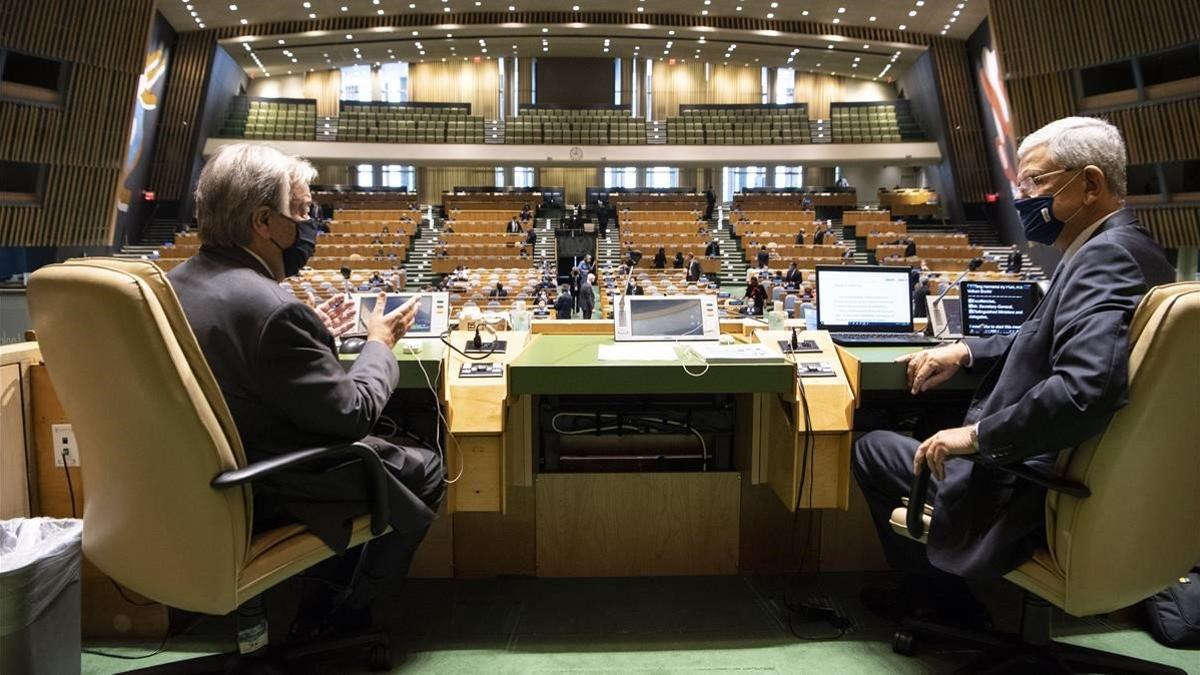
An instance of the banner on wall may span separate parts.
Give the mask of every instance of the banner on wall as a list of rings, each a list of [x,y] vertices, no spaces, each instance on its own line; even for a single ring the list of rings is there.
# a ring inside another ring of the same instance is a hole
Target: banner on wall
[[[117,219],[117,240],[114,244],[121,245],[124,233],[130,233],[130,228],[139,226],[140,207],[143,203],[142,188],[145,184],[157,129],[159,110],[164,97],[169,60],[174,38],[174,33],[161,15],[157,15],[148,41],[143,70],[139,77],[135,99],[128,146],[117,187],[116,197]]]
[[[981,47],[977,64],[977,75],[980,91],[984,99],[986,109],[990,114],[994,131],[992,149],[1003,175],[1009,182],[1010,192],[1015,191],[1017,184],[1017,169],[1014,137],[1010,109],[997,55],[991,44]]]

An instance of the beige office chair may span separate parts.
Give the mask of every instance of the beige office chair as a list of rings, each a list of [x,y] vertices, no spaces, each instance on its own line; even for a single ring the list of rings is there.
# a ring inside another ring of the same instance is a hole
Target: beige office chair
[[[1027,591],[1019,636],[980,633],[908,620],[893,641],[894,650],[911,655],[918,635],[962,640],[999,653],[988,656],[989,665],[1006,658],[1032,672],[1040,665],[1059,664],[1089,672],[1183,673],[1178,669],[1050,640],[1052,604],[1075,616],[1099,614],[1127,607],[1169,586],[1200,559],[1200,417],[1197,412],[1200,353],[1200,282],[1183,282],[1156,287],[1142,300],[1130,326],[1129,404],[1116,413],[1105,431],[1060,458],[1062,480],[1050,481],[1046,504],[1047,545],[1005,577]],[[922,502],[927,470],[915,484],[907,507],[895,509],[889,522],[898,533],[924,541],[933,512]]]
[[[365,446],[304,449],[248,466],[233,419],[164,273],[150,262],[88,257],[45,267],[30,276],[28,298],[32,320],[48,372],[81,447],[88,453],[81,463],[85,487],[83,550],[88,559],[118,583],[168,607],[221,616],[257,599],[264,591],[332,555],[330,548],[298,524],[252,535],[253,499],[250,481],[309,460],[339,452],[359,455],[375,478],[374,505],[386,504],[379,459]],[[306,648],[303,655],[355,646],[371,648],[373,665],[384,667],[389,657],[382,635],[370,635]],[[387,525],[378,510],[354,522],[350,546],[358,545],[385,531]]]

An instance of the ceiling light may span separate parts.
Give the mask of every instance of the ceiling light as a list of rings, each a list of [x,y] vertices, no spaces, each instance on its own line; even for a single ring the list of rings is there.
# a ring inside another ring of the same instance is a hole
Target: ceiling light
[[[306,1],[302,3],[302,6],[306,9],[312,8],[311,7],[311,2],[307,1]]]
[[[340,8],[342,12],[346,12],[348,11],[348,7],[344,5]]]
[[[549,28],[545,27],[544,26],[541,30],[542,33],[547,33],[549,32]]]
[[[203,22],[199,22],[198,24],[199,28],[203,29],[206,27],[204,23]]]
[[[875,16],[870,16],[868,20],[871,22],[875,22],[877,19],[877,17]]]
[[[245,25],[249,24],[248,23],[248,20],[244,18],[240,19],[240,24]]]
[[[673,30],[669,30],[667,34],[672,36],[675,35],[675,31]]]
[[[573,11],[579,11],[579,9],[580,9],[578,5],[571,6]]]
[[[741,10],[742,12],[742,6],[737,6],[735,9],[740,12]]]
[[[902,31],[905,30],[906,30],[907,26],[904,24],[902,24],[898,26],[898,29]]]
[[[835,17],[836,18],[832,19],[832,23],[837,24],[841,23],[840,22],[840,19]]]
[[[351,34],[346,34],[345,37],[346,40],[351,40],[353,39],[353,35]]]
[[[838,14],[844,14],[846,10],[845,11],[845,7],[839,7],[837,11]]]
[[[770,13],[770,12],[766,14],[766,18],[771,19],[775,18],[774,17],[774,13]]]
[[[708,11],[707,9],[703,10],[702,10],[701,14],[707,16],[709,12]]]
[[[915,10],[911,10],[908,12],[908,16],[913,17],[915,17],[917,15],[917,11]]]
[[[915,4],[917,7],[921,7],[925,5],[925,0],[916,0]]]
[[[229,10],[232,11],[237,11],[239,7],[235,4],[230,4],[229,6]]]
[[[801,12],[802,16],[807,16],[809,15],[809,11],[808,10],[804,10]]]
[[[447,6],[448,7],[444,7],[443,10],[446,14],[447,13],[451,12],[451,8]]]
[[[278,39],[277,42],[279,45],[283,45],[286,44],[284,39]]]

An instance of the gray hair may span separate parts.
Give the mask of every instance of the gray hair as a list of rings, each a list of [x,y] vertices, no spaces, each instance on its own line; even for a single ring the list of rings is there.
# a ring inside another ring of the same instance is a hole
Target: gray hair
[[[1080,169],[1093,164],[1103,172],[1110,190],[1119,200],[1124,200],[1126,193],[1126,148],[1120,131],[1109,122],[1091,117],[1074,116],[1057,120],[1046,125],[1026,137],[1020,144],[1017,154],[1019,161],[1034,149],[1046,145],[1050,160],[1059,166]]]
[[[287,155],[274,148],[258,144],[232,144],[220,148],[209,160],[201,173],[195,189],[196,216],[201,243],[224,247],[246,245],[251,241],[251,214],[258,207],[267,206],[289,216],[292,187],[298,183],[307,184],[316,178],[316,171],[307,161]]]

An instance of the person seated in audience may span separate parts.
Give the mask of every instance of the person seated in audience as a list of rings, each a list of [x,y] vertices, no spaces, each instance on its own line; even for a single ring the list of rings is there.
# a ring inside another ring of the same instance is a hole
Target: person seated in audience
[[[528,251],[526,247],[527,246],[521,246],[520,250],[519,251],[519,256],[522,258],[527,258],[528,256]]]
[[[516,217],[515,216],[509,221],[506,232],[512,234],[520,233],[522,230],[521,226]]]
[[[794,242],[795,244],[801,246],[805,244],[805,233],[803,229],[802,229],[797,232]]]
[[[752,275],[746,288],[743,299],[747,301],[747,313],[754,315],[762,315],[764,306],[767,299],[767,294],[765,289],[761,283],[758,275]]]
[[[507,297],[508,293],[506,289],[503,286],[501,282],[497,281],[495,287],[490,290],[489,295],[491,297],[500,298]]]
[[[665,269],[667,261],[667,257],[665,251],[665,247],[660,246],[653,260],[653,267],[656,269]]]
[[[682,251],[677,251],[672,263],[672,267],[675,269],[680,269],[684,268],[685,262]]]
[[[809,194],[805,194],[802,198],[801,205],[801,211],[811,211],[813,206],[813,202],[812,198]]]
[[[575,300],[571,293],[569,285],[565,284],[559,289],[559,294],[554,304],[556,312],[556,318],[560,320],[566,320],[570,319],[575,306]]]
[[[382,235],[386,235],[390,234],[390,232],[388,226],[383,226],[381,229],[381,233]]]
[[[687,261],[686,281],[691,282],[698,281],[701,275],[701,269],[700,262],[695,258],[694,254],[688,254]]]
[[[1005,270],[1008,273],[1020,273],[1023,266],[1023,254],[1018,250],[1014,250],[1007,256]]]
[[[819,227],[819,228],[814,235],[813,245],[820,245],[836,243],[833,233],[832,225],[827,223],[826,225]]]
[[[406,236],[406,232],[402,224],[397,227],[396,234],[397,239]]]
[[[534,229],[531,225],[525,232],[525,240],[526,244],[531,245],[536,245],[536,234]]]
[[[910,238],[906,238],[903,242],[905,246],[904,257],[913,257],[917,255],[917,248],[916,244],[914,240]]]
[[[721,255],[720,245],[718,240],[714,238],[707,245],[705,251],[705,256],[711,258],[716,257],[720,257]]]
[[[383,241],[380,236],[376,235],[372,239],[370,243],[373,245],[379,245],[383,244]]]
[[[698,221],[701,223],[697,230],[697,234],[703,236],[707,236],[709,234],[707,224],[702,221]]]
[[[372,431],[400,379],[393,347],[413,323],[416,306],[410,303],[385,315],[382,297],[366,318],[366,344],[347,369],[339,359],[334,339],[351,328],[354,306],[341,293],[312,308],[289,294],[278,284],[301,270],[316,249],[316,226],[307,216],[311,199],[308,184],[317,174],[310,164],[260,144],[234,144],[221,147],[207,162],[194,188],[201,251],[168,273],[168,279],[210,369],[224,396],[249,463],[260,462],[297,448],[363,442],[379,455],[386,472],[387,520],[392,532],[354,549],[348,549],[353,519],[368,513],[371,490],[359,460],[342,456],[281,471],[254,482],[253,532],[257,534],[299,522],[337,554],[305,572],[298,613],[289,633],[292,642],[307,642],[345,631],[358,631],[369,625],[372,603],[390,583],[405,577],[414,553],[437,513],[444,492],[443,469],[439,454],[424,448],[402,445]]]
[[[532,213],[531,209],[530,204],[526,203],[523,205],[519,215],[519,220],[522,222],[529,222],[532,218]]]
[[[756,256],[756,263],[759,268],[765,268],[769,266],[770,254],[767,248],[764,244],[760,249]]]
[[[1054,121],[1026,136],[1017,149],[1018,185],[1014,207],[1028,240],[1057,249],[1063,255],[1048,293],[1018,332],[964,341],[904,356],[908,386],[915,396],[944,383],[964,368],[986,375],[960,427],[944,429],[923,440],[888,431],[874,431],[861,436],[853,446],[851,469],[866,499],[889,565],[904,575],[898,588],[865,588],[861,597],[866,608],[894,620],[914,615],[967,628],[988,625],[987,611],[973,596],[963,578],[997,579],[1028,560],[1036,549],[1046,545],[1046,490],[998,469],[1006,464],[1048,477],[1059,474],[1061,450],[1075,448],[1105,429],[1114,414],[1129,402],[1130,324],[1142,299],[1154,286],[1174,282],[1175,273],[1163,250],[1124,203],[1127,152],[1118,128],[1095,117],[1071,117]],[[933,513],[925,546],[894,533],[887,520],[910,490],[914,474],[932,473],[927,495]],[[979,461],[952,460],[957,455],[970,455]]]
[[[845,248],[842,253],[843,260],[853,260],[855,253],[854,249],[849,248]]]
[[[928,278],[922,276],[919,270],[915,269],[910,269],[911,296],[912,308],[914,318],[927,318],[928,314],[928,308],[925,299],[929,295],[930,285]]]
[[[798,268],[797,263],[793,261],[789,263],[789,266],[783,278],[783,283],[787,285],[790,288],[798,288],[803,281],[802,274]]]
[[[643,287],[643,280],[640,276],[634,281],[634,285],[631,291],[631,295],[645,295],[645,291]]]
[[[447,247],[443,245],[437,250],[436,255],[437,258],[444,258],[448,257],[448,251]]]
[[[450,234],[455,233],[455,230],[450,222],[446,222],[443,229],[444,232]]]
[[[376,250],[376,252],[375,257],[379,258],[383,258],[386,257],[386,251],[382,248],[380,248]]]
[[[379,286],[383,286],[383,279],[377,271],[372,274],[370,278],[369,283],[372,287]]]

